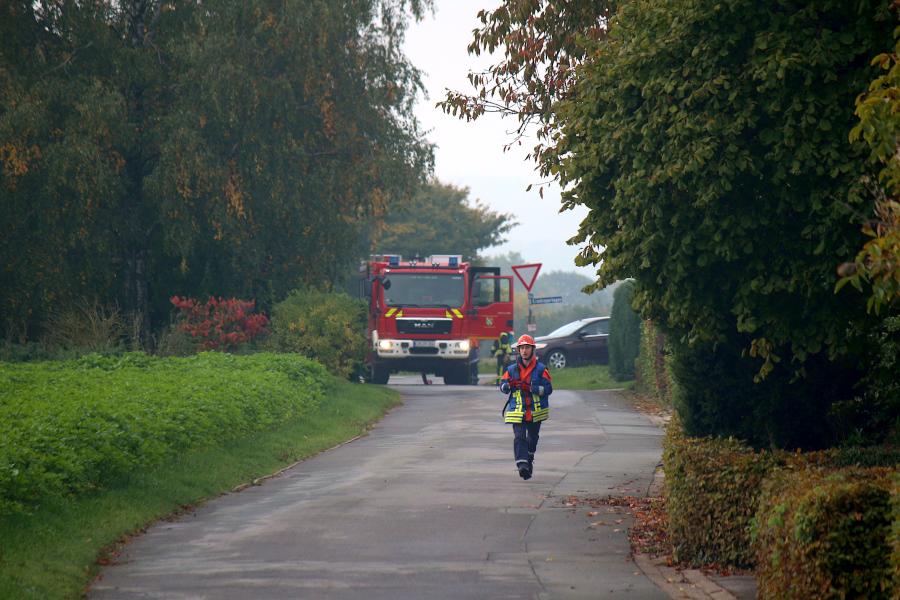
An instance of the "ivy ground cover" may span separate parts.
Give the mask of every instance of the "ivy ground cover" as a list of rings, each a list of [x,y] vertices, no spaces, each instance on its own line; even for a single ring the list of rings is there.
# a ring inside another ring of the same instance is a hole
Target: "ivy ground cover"
[[[69,496],[108,486],[138,469],[153,467],[186,450],[223,443],[265,429],[317,408],[330,377],[318,363],[289,354],[258,354],[246,356],[207,353],[185,358],[159,358],[137,353],[116,357],[92,355],[71,361],[18,364],[0,363],[0,514],[32,511],[48,498]]]
[[[356,436],[398,402],[398,393],[383,386],[358,385],[326,374],[318,364],[293,355],[264,355],[238,356],[208,354],[185,359],[158,359],[135,354],[124,359],[91,358],[66,362],[11,366],[0,363],[3,409],[0,442],[9,448],[6,435],[10,384],[17,385],[22,399],[24,389],[70,391],[56,395],[60,407],[81,397],[84,413],[119,415],[113,422],[133,425],[121,438],[139,427],[127,414],[132,413],[164,415],[168,425],[157,424],[145,431],[189,430],[193,433],[166,439],[181,440],[185,449],[161,452],[155,460],[134,455],[133,464],[147,466],[107,474],[88,486],[72,486],[28,500],[18,499],[19,507],[0,516],[0,598],[79,598],[102,564],[112,559],[120,542],[153,522]],[[42,413],[19,406],[18,419],[53,413],[52,405]],[[142,413],[135,397],[148,397],[147,389],[159,391]],[[66,445],[91,446],[91,440],[70,435]],[[106,402],[90,401],[91,391],[106,390]],[[44,440],[47,427],[34,427],[31,434]],[[68,420],[47,417],[46,422],[57,425]],[[83,388],[65,388],[64,379],[71,384],[83,383]],[[46,390],[39,399],[55,397]],[[95,383],[96,379],[107,381],[106,387]],[[87,451],[79,448],[78,455],[89,456]],[[274,421],[277,414],[285,416],[283,421]],[[124,404],[116,413],[116,400]],[[68,481],[88,481],[85,476]],[[1,464],[8,465],[8,453]]]

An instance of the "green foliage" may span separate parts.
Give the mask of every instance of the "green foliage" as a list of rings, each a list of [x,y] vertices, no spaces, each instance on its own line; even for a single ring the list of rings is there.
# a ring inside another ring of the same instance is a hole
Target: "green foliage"
[[[754,522],[754,546],[757,557],[757,579],[760,598],[804,599],[809,598],[835,599],[848,598],[893,599],[900,590],[892,585],[890,534],[892,520],[890,471],[886,469],[868,469],[850,468],[831,472],[824,470],[782,471],[767,482],[761,496],[759,512]]]
[[[650,320],[644,320],[641,326],[640,350],[636,363],[636,377],[635,388],[639,393],[650,396],[667,406],[672,406],[673,402],[672,397],[677,394],[677,384],[671,374],[671,352],[664,335]]]
[[[831,409],[831,417],[834,421],[840,438],[846,443],[857,444],[888,443],[900,445],[900,379],[897,375],[900,371],[900,315],[883,318],[878,329],[870,331],[865,338],[869,351],[861,361],[865,369],[863,380],[864,393],[834,404]]]
[[[883,307],[896,307],[900,299],[900,181],[900,157],[897,152],[897,142],[900,131],[900,42],[897,42],[892,53],[880,53],[871,62],[886,71],[871,82],[867,91],[856,99],[856,113],[860,120],[850,133],[851,141],[863,140],[871,152],[871,161],[880,168],[877,178],[865,177],[875,196],[875,218],[864,222],[863,233],[870,238],[863,246],[852,263],[846,263],[838,270],[842,277],[836,286],[837,290],[848,283],[862,291],[862,281],[871,285],[871,293],[867,301],[867,309],[878,314]],[[900,34],[899,28],[894,35]]]
[[[791,473],[813,470],[828,472],[837,469],[896,469],[900,461],[900,447],[846,447],[806,453],[792,453],[780,450],[756,450],[732,438],[707,438],[685,437],[680,420],[676,418],[669,426],[664,441],[663,463],[666,476],[666,488],[669,531],[676,559],[697,565],[712,563],[744,567],[754,566],[759,546],[751,546],[753,523],[765,523],[757,515],[776,506],[771,499],[761,495],[771,477],[781,477],[781,469]]]
[[[640,352],[641,330],[641,317],[631,308],[634,290],[634,282],[629,280],[624,282],[615,290],[610,322],[610,331],[608,340],[609,348],[609,365],[612,376],[619,381],[635,379],[635,362]]]
[[[0,598],[22,600],[48,600],[81,598],[87,586],[97,576],[101,563],[113,553],[122,539],[139,532],[162,516],[182,513],[185,506],[192,506],[273,472],[296,461],[313,455],[362,433],[387,410],[399,402],[399,393],[386,387],[356,385],[329,377],[326,393],[327,401],[295,418],[235,440],[182,452],[154,468],[142,469],[130,473],[128,479],[106,489],[76,497],[45,498],[34,513],[0,516]]]
[[[892,575],[893,583],[895,590],[900,590],[900,472],[895,472],[892,477],[891,494],[892,516],[892,525],[890,537]]]
[[[100,298],[156,328],[168,320],[170,295],[253,297],[264,310],[301,282],[327,286],[368,249],[372,231],[393,202],[411,193],[430,168],[431,150],[417,124],[412,107],[420,88],[419,73],[402,54],[402,40],[410,12],[418,17],[430,0],[310,1],[288,3],[259,0],[226,3],[94,0],[58,3],[3,3],[0,25],[0,69],[0,227],[0,324],[3,336],[25,342],[43,331],[48,312],[79,298]]]
[[[806,377],[796,377],[791,367],[778,363],[764,380],[756,382],[757,366],[744,358],[741,349],[750,339],[746,336],[736,336],[728,343],[696,343],[692,345],[670,337],[669,341],[673,350],[672,373],[679,387],[672,400],[690,436],[734,436],[758,448],[770,447],[816,449],[839,443],[844,432],[830,411],[832,406],[856,395],[855,386],[859,379],[858,366],[845,361],[835,363],[820,355],[809,357],[805,365]]]
[[[890,0],[820,0],[804,3],[702,0],[692,2],[635,0],[620,5],[608,37],[593,44],[570,96],[555,107],[561,134],[546,168],[560,175],[565,208],[583,206],[590,210],[573,242],[587,244],[577,262],[599,267],[597,287],[630,277],[636,279],[635,306],[674,339],[721,349],[741,388],[753,388],[749,371],[778,380],[767,389],[739,390],[728,384],[707,393],[711,403],[752,401],[771,413],[781,410],[784,430],[806,428],[806,415],[827,413],[827,405],[816,396],[799,395],[825,390],[829,399],[853,397],[846,391],[861,378],[856,359],[864,352],[853,332],[865,331],[873,322],[856,298],[832,293],[835,266],[858,249],[861,235],[849,215],[867,202],[859,174],[866,170],[866,156],[860,147],[847,147],[847,133],[854,124],[850,108],[857,93],[874,77],[868,58],[892,42]],[[746,405],[740,417],[753,430],[751,404]],[[795,375],[820,381],[805,386],[793,384]],[[709,380],[727,371],[714,363]],[[828,444],[828,429],[813,425],[827,437],[811,443]],[[779,443],[792,443],[776,431],[772,437]],[[799,398],[800,410],[794,411],[792,398]],[[728,435],[729,428],[709,433]]]
[[[238,357],[219,353],[206,353],[187,358],[158,358],[139,353],[130,353],[113,358],[94,354],[66,362],[0,363],[0,513],[28,510],[46,498],[82,493],[108,486],[136,470],[156,466],[189,449],[222,443],[269,427],[312,410],[322,398],[324,383],[328,377],[321,365],[298,356],[263,354]]]
[[[478,200],[471,206],[468,199],[468,189],[432,181],[423,186],[406,202],[394,202],[385,220],[385,231],[373,241],[373,246],[380,251],[400,254],[406,257],[440,254],[461,254],[466,261],[476,258],[479,250],[500,244],[504,241],[503,237],[515,224],[512,215],[498,213],[490,210]]]
[[[752,565],[754,557],[750,548],[749,523],[759,507],[759,487],[767,475],[779,462],[779,456],[768,452],[756,452],[733,438],[708,439],[683,437],[677,422],[673,422],[668,429],[665,441],[663,461],[666,478],[666,491],[670,538],[672,542],[675,559],[697,565],[714,563],[747,567]]]
[[[312,290],[295,290],[288,297],[273,308],[271,347],[280,352],[295,352],[318,361],[334,374],[347,377],[357,372],[365,357],[366,347],[366,304],[345,294],[324,292]]]

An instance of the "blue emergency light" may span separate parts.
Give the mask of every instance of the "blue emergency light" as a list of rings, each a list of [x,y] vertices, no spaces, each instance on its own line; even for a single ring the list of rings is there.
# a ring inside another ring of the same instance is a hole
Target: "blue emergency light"
[[[452,268],[458,267],[458,257],[454,256],[450,256],[452,257],[449,257],[449,266]]]
[[[393,267],[398,267],[400,262],[400,258],[399,255],[393,255],[389,256],[389,265]]]

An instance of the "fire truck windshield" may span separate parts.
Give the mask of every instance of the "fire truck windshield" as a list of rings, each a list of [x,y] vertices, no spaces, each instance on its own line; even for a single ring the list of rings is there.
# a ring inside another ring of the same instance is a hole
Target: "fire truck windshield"
[[[397,307],[440,307],[451,308],[463,306],[465,302],[464,279],[463,275],[455,273],[391,273],[388,278],[390,282],[390,287],[384,291],[386,305]]]

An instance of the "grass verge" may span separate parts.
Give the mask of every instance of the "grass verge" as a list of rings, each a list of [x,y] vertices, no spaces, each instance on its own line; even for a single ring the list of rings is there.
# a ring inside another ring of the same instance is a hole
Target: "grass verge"
[[[608,365],[589,365],[591,366],[569,367],[557,370],[551,369],[552,382],[554,389],[585,390],[628,389],[633,388],[633,381],[620,382],[615,380],[610,374]]]
[[[79,598],[100,567],[115,551],[117,544],[128,536],[142,531],[148,524],[203,501],[358,435],[400,401],[397,393],[384,387],[354,384],[334,379],[318,408],[301,417],[225,445],[187,452],[168,464],[145,472],[138,472],[94,494],[45,502],[31,514],[0,517],[0,598]]]

